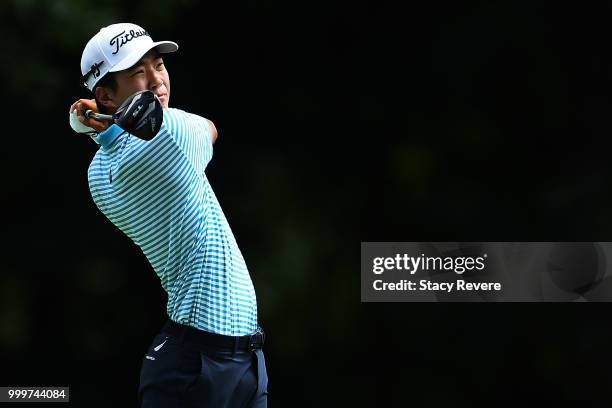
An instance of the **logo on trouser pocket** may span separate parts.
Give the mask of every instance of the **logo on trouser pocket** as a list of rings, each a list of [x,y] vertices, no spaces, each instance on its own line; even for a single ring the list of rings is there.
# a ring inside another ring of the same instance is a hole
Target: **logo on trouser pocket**
[[[167,340],[167,339],[165,340],[160,344],[158,346],[154,347],[154,351],[158,351],[163,347]]]
[[[154,347],[153,346],[153,351],[157,352],[162,349],[162,348],[165,344],[167,341],[168,337],[166,337],[163,342],[158,345]],[[157,359],[153,356],[147,354],[145,357],[147,359],[153,361]]]

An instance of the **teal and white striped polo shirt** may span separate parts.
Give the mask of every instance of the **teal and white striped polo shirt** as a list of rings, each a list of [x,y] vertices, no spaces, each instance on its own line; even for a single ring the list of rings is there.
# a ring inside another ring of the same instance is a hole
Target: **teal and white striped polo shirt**
[[[257,330],[257,308],[255,292],[247,267],[224,214],[205,174],[205,169],[212,157],[213,150],[211,129],[206,119],[178,109],[164,108],[163,124],[157,136],[149,141],[138,139],[115,125],[98,135],[96,140],[101,146],[94,157],[88,171],[89,186],[94,201],[103,214],[140,247],[155,271],[168,295],[167,314],[173,321],[211,332],[232,336],[249,334]]]

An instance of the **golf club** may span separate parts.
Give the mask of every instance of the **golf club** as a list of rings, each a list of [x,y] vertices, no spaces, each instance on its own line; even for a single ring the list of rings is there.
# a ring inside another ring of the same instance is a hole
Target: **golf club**
[[[126,131],[143,140],[151,140],[158,132],[161,126],[163,119],[163,108],[160,100],[152,91],[144,90],[135,93],[127,98],[112,115],[102,114],[89,110],[85,111],[85,116],[93,119],[112,122],[116,124]]]

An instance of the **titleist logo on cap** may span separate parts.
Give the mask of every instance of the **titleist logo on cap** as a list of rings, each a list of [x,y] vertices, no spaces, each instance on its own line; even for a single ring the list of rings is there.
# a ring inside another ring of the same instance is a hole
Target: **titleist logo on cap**
[[[115,46],[115,51],[111,53],[116,54],[123,45],[135,38],[142,36],[150,36],[147,31],[143,30],[139,31],[130,30],[127,35],[125,30],[113,37],[110,41],[109,45]]]

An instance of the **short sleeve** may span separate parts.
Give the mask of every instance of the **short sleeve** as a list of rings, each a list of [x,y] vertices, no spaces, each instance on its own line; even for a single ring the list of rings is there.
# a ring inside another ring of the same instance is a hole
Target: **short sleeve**
[[[164,110],[164,122],[159,132],[167,132],[171,138],[173,138],[189,159],[197,168],[203,172],[212,158],[213,151],[212,136],[212,130],[207,119],[178,109],[168,108]]]

